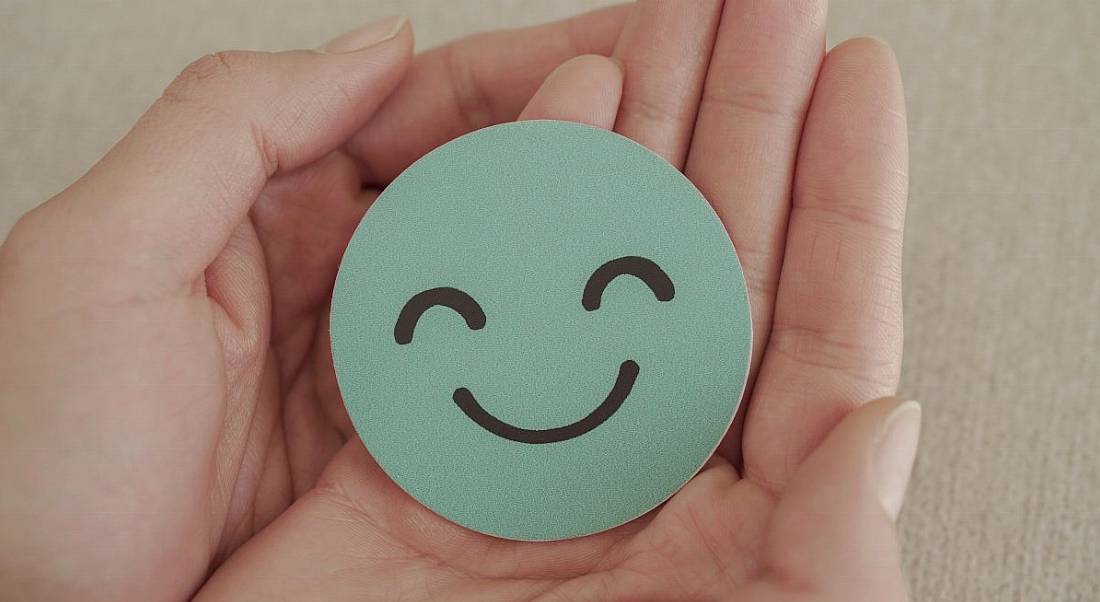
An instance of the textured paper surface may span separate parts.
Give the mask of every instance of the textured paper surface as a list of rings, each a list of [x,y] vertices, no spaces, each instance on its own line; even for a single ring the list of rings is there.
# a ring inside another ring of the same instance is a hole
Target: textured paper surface
[[[426,155],[390,184],[368,211],[345,253],[333,296],[331,326],[334,361],[346,407],[367,448],[391,478],[428,507],[468,528],[513,539],[546,540],[574,537],[613,528],[650,510],[680,488],[706,461],[726,431],[742,395],[751,349],[751,321],[743,276],[728,235],[707,201],[679,171],[645,148],[621,136],[584,125],[550,121],[529,121],[492,127],[464,136]],[[614,412],[578,429],[607,399]],[[603,267],[647,265],[652,273]],[[425,306],[423,292],[443,305]],[[549,434],[557,440],[534,443]]]

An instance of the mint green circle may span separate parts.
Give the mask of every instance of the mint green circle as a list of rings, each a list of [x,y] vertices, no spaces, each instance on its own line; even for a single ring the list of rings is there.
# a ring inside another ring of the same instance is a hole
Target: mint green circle
[[[713,452],[731,422],[743,391],[751,350],[751,320],[745,282],[734,248],[720,220],[698,190],[674,166],[627,138],[592,127],[557,121],[529,121],[490,127],[459,138],[427,154],[392,182],[368,211],[349,244],[336,281],[331,310],[332,351],[340,389],[353,424],[373,457],[399,486],[437,514],[476,531],[516,540],[555,540],[591,534],[623,524],[659,505],[691,478]],[[618,411],[593,430],[569,440],[544,444],[520,443],[491,433],[463,413],[451,398],[456,389],[465,386],[494,417],[521,428],[546,429],[567,425],[591,413],[607,396],[625,359],[639,364],[637,379]],[[582,292],[592,272],[605,262],[624,256],[644,256],[659,265],[675,285],[674,298],[661,302],[642,280],[625,274],[609,282],[596,311],[582,307]],[[484,327],[475,331],[451,308],[435,305],[422,314],[408,345],[395,342],[395,323],[406,302],[417,293],[437,287],[456,287],[474,298],[487,316]]]

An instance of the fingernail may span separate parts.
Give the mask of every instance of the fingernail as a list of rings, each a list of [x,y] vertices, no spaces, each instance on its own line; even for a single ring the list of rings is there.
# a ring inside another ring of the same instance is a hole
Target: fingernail
[[[875,474],[881,503],[891,519],[896,521],[902,507],[917,451],[920,434],[922,412],[920,404],[915,401],[906,401],[893,410],[885,421],[880,437],[877,442],[874,463]]]
[[[321,48],[322,52],[333,54],[350,53],[376,45],[392,39],[406,26],[408,19],[403,16],[393,16],[368,24],[343,34],[327,43]]]

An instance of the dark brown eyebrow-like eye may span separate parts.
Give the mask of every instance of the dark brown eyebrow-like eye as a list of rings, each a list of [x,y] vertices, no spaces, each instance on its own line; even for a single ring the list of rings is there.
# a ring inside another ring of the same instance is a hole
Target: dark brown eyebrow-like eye
[[[629,275],[637,278],[647,285],[659,301],[664,302],[672,300],[675,294],[674,285],[666,273],[653,261],[644,257],[632,256],[627,256],[609,261],[595,270],[586,283],[582,297],[582,306],[590,312],[600,308],[603,292],[610,282],[620,275]]]
[[[479,330],[486,325],[486,317],[484,312],[477,302],[468,294],[458,289],[450,287],[440,287],[423,291],[415,295],[405,304],[400,313],[394,329],[394,337],[396,342],[401,345],[410,344],[418,320],[429,308],[436,306],[444,306],[453,310],[463,318],[470,329]]]

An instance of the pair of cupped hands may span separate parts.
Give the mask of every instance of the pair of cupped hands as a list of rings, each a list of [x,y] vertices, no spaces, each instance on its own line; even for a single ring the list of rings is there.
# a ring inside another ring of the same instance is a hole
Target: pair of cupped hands
[[[184,70],[130,132],[80,180],[21,219],[0,252],[0,590],[13,600],[528,600],[902,600],[907,597],[895,526],[917,446],[920,406],[891,397],[897,384],[902,336],[900,261],[907,183],[906,129],[901,84],[892,51],[876,39],[852,39],[825,53],[825,2],[642,1],[532,28],[478,35],[414,56],[412,29],[404,18],[385,19],[343,35],[318,50],[275,53],[227,52],[205,56]],[[380,188],[427,151],[467,131],[514,119],[566,119],[616,131],[649,147],[685,173],[713,204],[736,246],[750,290],[755,346],[742,414],[706,467],[662,507],[627,525],[589,537],[545,543],[507,541],[471,532],[438,517],[402,492],[375,464],[352,429],[336,386],[328,340],[328,303],[339,261],[351,234]]]

